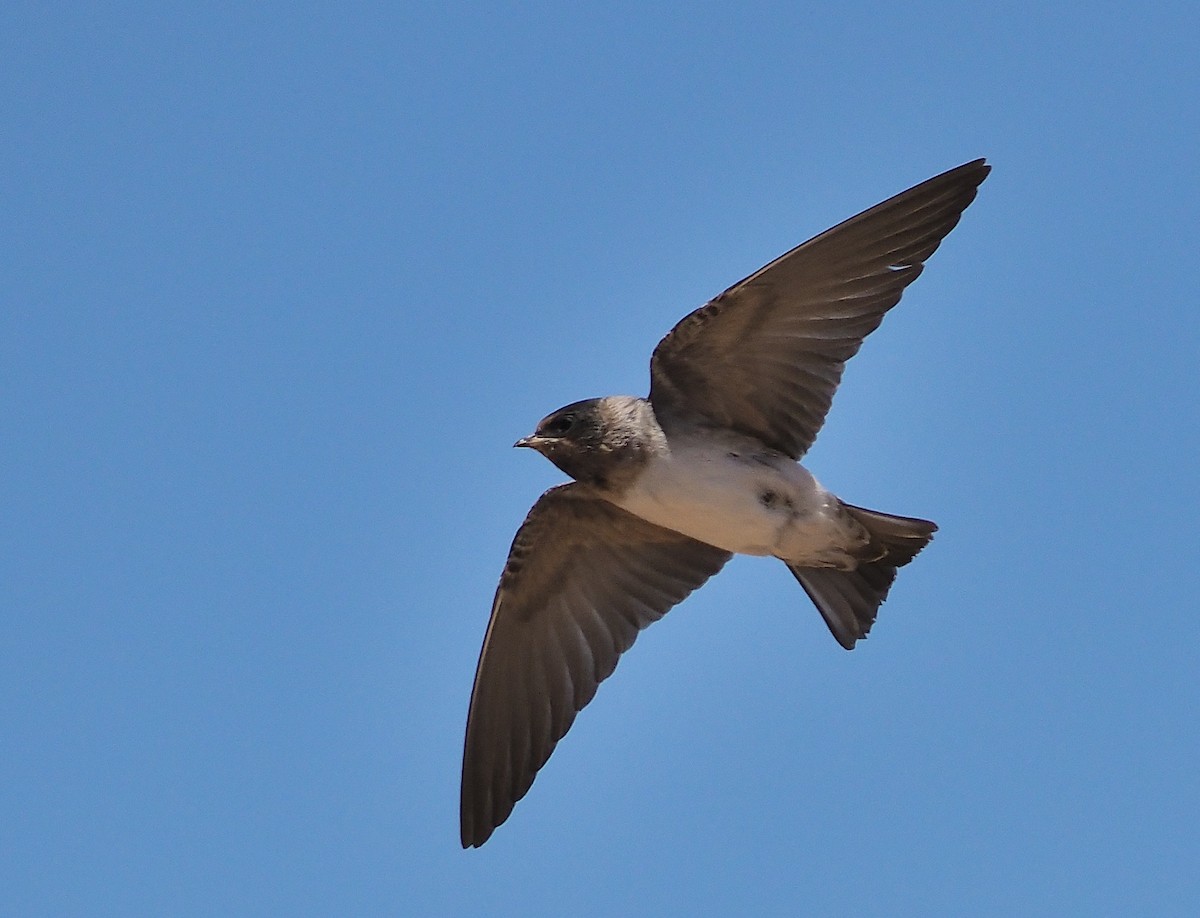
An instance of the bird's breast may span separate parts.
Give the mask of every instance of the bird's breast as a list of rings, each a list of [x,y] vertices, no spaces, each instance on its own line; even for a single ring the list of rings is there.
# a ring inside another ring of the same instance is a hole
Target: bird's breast
[[[831,521],[825,511],[829,501],[834,500],[801,465],[781,455],[735,443],[702,442],[679,445],[653,457],[614,503],[648,521],[732,552],[793,558],[826,545],[832,536],[823,531]]]

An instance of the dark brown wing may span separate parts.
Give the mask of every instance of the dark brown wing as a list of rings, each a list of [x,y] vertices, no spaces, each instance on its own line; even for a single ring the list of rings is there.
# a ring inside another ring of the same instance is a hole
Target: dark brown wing
[[[669,432],[673,422],[707,422],[751,435],[797,460],[809,449],[824,421],[845,364],[922,271],[923,265],[958,221],[991,168],[981,159],[941,174],[850,219],[791,250],[680,321],[658,345],[651,360],[651,401],[660,422]]]
[[[516,536],[497,591],[476,674],[467,723],[461,793],[461,839],[464,847],[482,845],[509,815],[572,722],[635,639],[639,631],[662,616],[723,566],[730,553],[646,522],[597,497],[586,487],[572,483],[549,490],[537,501]]]

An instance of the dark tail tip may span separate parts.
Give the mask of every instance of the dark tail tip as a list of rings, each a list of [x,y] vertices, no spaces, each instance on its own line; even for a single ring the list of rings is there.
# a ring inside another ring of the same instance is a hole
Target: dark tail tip
[[[932,538],[938,526],[930,521],[886,514],[845,504],[846,509],[872,536],[872,546],[882,551],[882,558],[860,563],[852,572],[828,568],[811,568],[787,565],[818,609],[836,640],[846,649],[853,649],[857,641],[867,635],[875,620],[880,606],[886,598],[899,568],[912,561]]]

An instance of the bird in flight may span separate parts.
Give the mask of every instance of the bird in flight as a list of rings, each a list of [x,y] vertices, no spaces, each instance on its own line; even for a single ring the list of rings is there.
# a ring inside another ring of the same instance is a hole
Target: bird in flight
[[[571,724],[641,631],[702,585],[735,553],[779,558],[790,569],[844,649],[867,635],[897,573],[933,538],[935,523],[856,507],[827,492],[798,461],[818,436],[846,363],[902,295],[975,197],[990,168],[982,158],[943,173],[865,211],[794,248],[682,319],[656,347],[651,358],[649,398],[613,396],[576,402],[551,413],[515,445],[535,449],[574,480],[546,491],[534,505],[515,537],[498,586],[476,672],[467,721],[461,790],[460,826],[462,847],[481,846],[508,817]]]

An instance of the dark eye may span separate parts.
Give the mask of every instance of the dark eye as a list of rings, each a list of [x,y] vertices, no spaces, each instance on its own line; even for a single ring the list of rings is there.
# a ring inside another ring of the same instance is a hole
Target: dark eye
[[[545,425],[545,432],[554,436],[561,436],[568,432],[574,424],[574,417],[567,415],[554,418]]]

